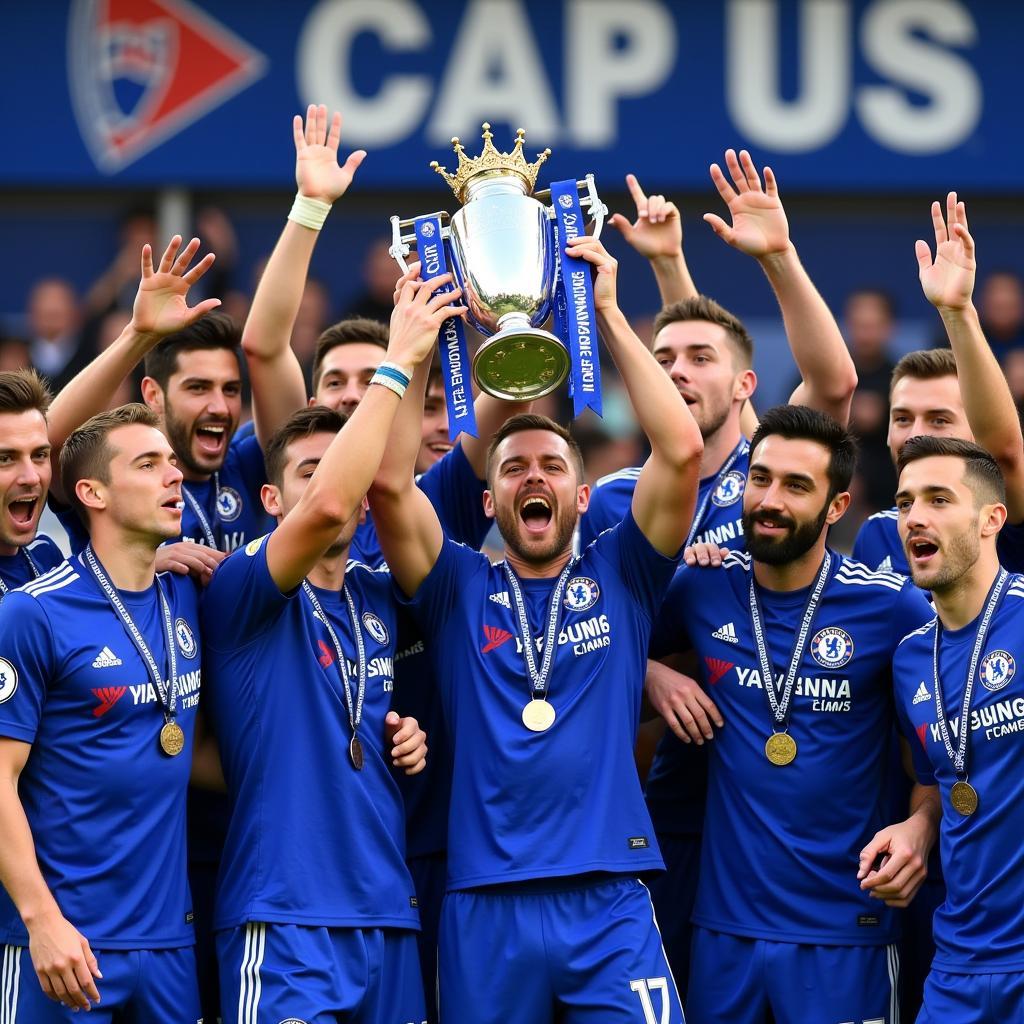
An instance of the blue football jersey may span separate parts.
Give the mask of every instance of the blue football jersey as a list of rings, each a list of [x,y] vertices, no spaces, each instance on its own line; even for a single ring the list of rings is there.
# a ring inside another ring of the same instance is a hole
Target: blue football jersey
[[[701,480],[696,505],[699,522],[692,542],[710,542],[732,549],[744,547],[742,520],[742,501],[749,464],[749,443],[744,440],[726,472],[719,471]],[[599,479],[594,487],[587,512],[581,517],[579,525],[579,547],[581,551],[602,532],[619,523],[630,508],[635,487],[642,467],[630,467]]]
[[[45,535],[38,535],[34,540],[17,551],[14,555],[0,556],[0,601],[5,593],[20,587],[61,564],[64,560],[64,555],[54,541]]]
[[[253,921],[317,926],[419,928],[412,883],[404,862],[404,823],[402,803],[385,746],[384,720],[392,701],[397,607],[389,574],[350,561],[344,580],[361,620],[367,663],[367,682],[359,734],[365,755],[364,770],[356,771],[349,757],[350,724],[333,641],[302,588],[281,595],[266,564],[266,542],[259,538],[221,563],[204,593],[201,612],[206,634],[207,707],[217,736],[232,808],[221,864],[214,928],[225,929]],[[316,595],[347,656],[355,701],[356,643],[344,594],[316,589]]]
[[[165,717],[145,662],[80,555],[6,597],[0,607],[0,735],[33,744],[19,783],[19,793],[31,828],[41,871],[65,917],[98,949],[168,948],[193,944],[185,842],[186,795],[201,677],[197,588],[190,578],[165,573],[159,577],[170,606],[177,648],[178,693],[176,719],[186,734],[185,750],[174,758],[161,752],[158,739]],[[155,585],[142,592],[117,592],[166,677],[167,655],[163,620]],[[0,890],[0,942],[25,945],[27,935],[12,901]]]
[[[1024,666],[1024,576],[1012,576],[1000,607],[995,614],[979,660],[971,704],[968,761],[969,781],[980,797],[977,812],[965,817],[950,806],[950,789],[957,779],[945,747],[935,712],[933,656],[935,620],[908,635],[898,647],[894,660],[898,716],[910,741],[919,782],[940,787],[942,802],[940,849],[946,884],[946,899],[934,915],[935,969],[956,974],[1024,971],[1024,778],[1024,676],[1016,678],[1018,661]],[[956,748],[966,679],[979,621],[961,629],[942,632],[939,661],[943,706]]]
[[[430,645],[455,751],[448,848],[449,888],[455,889],[599,871],[633,874],[662,867],[633,760],[651,622],[678,561],[657,553],[628,514],[618,527],[603,534],[574,565],[562,600],[548,697],[558,716],[547,732],[530,732],[520,717],[531,692],[522,652],[516,608],[502,564],[493,566],[483,554],[446,539],[436,564],[410,604]],[[520,585],[536,644],[541,647],[554,579],[521,579]]]
[[[486,483],[477,477],[460,444],[456,444],[447,454],[417,478],[417,484],[430,500],[446,534],[457,541],[479,549],[493,522],[484,515],[482,498]],[[357,530],[350,549],[350,557],[373,568],[379,567],[384,561],[370,511]]]
[[[898,531],[898,512],[894,507],[871,515],[862,524],[855,539],[852,554],[853,558],[872,569],[885,572],[894,572],[909,577],[909,567]]]
[[[859,851],[886,821],[884,783],[888,740],[893,725],[891,659],[907,624],[926,622],[933,612],[921,592],[902,576],[875,572],[834,553],[831,576],[825,586],[797,674],[789,730],[799,749],[794,762],[781,768],[767,761],[764,744],[774,730],[750,619],[749,592],[753,569],[749,553],[729,553],[721,569],[681,567],[664,603],[651,650],[657,655],[693,648],[700,658],[701,682],[721,710],[725,724],[710,744],[709,782],[701,866],[694,922],[710,930],[750,937],[800,943],[843,945],[888,944],[896,928],[892,912],[860,890],[856,876]],[[768,652],[780,685],[788,666],[810,588],[784,593],[759,589]]]

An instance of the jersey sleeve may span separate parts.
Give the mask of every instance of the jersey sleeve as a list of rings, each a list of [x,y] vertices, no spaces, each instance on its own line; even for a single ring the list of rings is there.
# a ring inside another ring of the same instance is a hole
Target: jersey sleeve
[[[445,534],[456,541],[477,549],[483,544],[492,522],[483,512],[483,493],[487,484],[476,476],[462,447],[459,443],[419,478],[418,485],[431,501]]]
[[[233,553],[218,566],[202,597],[200,618],[204,644],[218,650],[228,650],[248,643],[264,632],[279,616],[299,589],[283,595],[274,581],[267,564],[267,542],[269,534],[253,541]]]
[[[414,620],[427,637],[437,637],[447,623],[450,614],[469,585],[471,577],[486,571],[488,564],[486,556],[475,550],[453,541],[446,536],[435,564],[412,598],[407,598],[396,585],[394,591],[400,603],[408,607]]]
[[[694,574],[700,570],[683,565],[678,568],[670,584],[656,616],[651,633],[649,655],[656,659],[672,654],[685,652],[692,646],[687,630],[687,608],[690,600],[689,586],[693,580]],[[724,578],[719,585],[724,585]]]
[[[884,552],[880,553],[878,538],[879,530],[877,522],[869,518],[863,522],[856,536],[851,555],[852,559],[861,563],[873,569],[881,563],[885,556]]]
[[[0,736],[31,743],[35,740],[45,703],[48,683],[56,675],[57,659],[54,641],[48,618],[36,599],[14,590],[0,605]]]
[[[678,565],[682,550],[674,557],[665,556],[655,549],[636,523],[630,509],[617,526],[599,536],[594,545],[593,552],[611,563],[647,616],[648,620],[653,620],[661,604]]]
[[[618,512],[617,496],[612,485],[597,486],[593,491],[587,511],[580,518],[578,530],[579,550],[583,551],[603,532],[615,526],[623,518]]]

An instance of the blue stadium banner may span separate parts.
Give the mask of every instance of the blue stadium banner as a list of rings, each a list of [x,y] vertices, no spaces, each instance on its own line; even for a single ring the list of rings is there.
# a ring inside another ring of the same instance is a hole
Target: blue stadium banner
[[[344,113],[343,145],[371,151],[359,181],[365,187],[429,188],[435,184],[426,164],[447,155],[450,136],[476,141],[482,120],[495,125],[497,142],[523,125],[531,148],[552,147],[549,180],[592,170],[605,182],[635,171],[646,185],[667,189],[707,188],[707,165],[730,145],[745,146],[774,167],[787,190],[860,191],[935,188],[1010,190],[1021,186],[1020,94],[1024,5],[991,0],[310,0],[271,3],[231,0],[42,0],[6,6],[2,47],[7,96],[0,184],[8,186],[281,186],[289,181],[292,165],[290,117],[310,102],[324,102]]]

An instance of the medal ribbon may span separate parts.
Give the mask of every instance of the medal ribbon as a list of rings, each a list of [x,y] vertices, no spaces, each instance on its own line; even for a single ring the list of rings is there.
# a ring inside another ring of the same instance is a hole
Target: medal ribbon
[[[831,566],[831,553],[826,551],[816,582],[807,601],[784,681],[781,696],[776,694],[775,674],[768,652],[763,629],[763,618],[757,593],[756,583],[752,570],[749,595],[750,616],[765,689],[773,719],[775,731],[786,731],[792,695],[808,637]]]
[[[556,645],[561,603],[567,581],[576,564],[576,559],[570,559],[562,571],[553,589],[549,603],[541,666],[537,668],[533,638],[525,603],[517,577],[507,562],[503,563],[506,576],[515,604],[526,666],[531,684],[531,698],[541,700],[546,699]]]
[[[217,551],[218,547],[215,535],[208,519],[201,505],[183,481],[181,489],[183,496],[197,519],[203,532],[207,545]],[[215,472],[213,476],[213,487],[215,499],[215,504],[219,493],[219,474]]]
[[[165,721],[172,722],[175,716],[177,695],[177,667],[174,634],[169,604],[158,576],[154,580],[161,608],[169,667],[169,680],[165,681],[153,654],[120,598],[117,591],[109,581],[93,552],[91,543],[84,550],[84,557],[106,598],[120,619],[127,633],[147,667],[160,703],[164,710]]]
[[[461,317],[451,317],[442,324],[438,337],[449,426],[449,440],[454,443],[462,431],[473,437],[478,437],[472,391],[468,376],[471,363]],[[426,280],[449,272],[441,221],[439,216],[424,216],[416,219],[414,225],[418,253],[421,264],[421,280]],[[449,284],[439,290],[451,292],[455,286]]]
[[[354,703],[347,659],[336,633],[313,590],[307,580],[303,580],[302,588],[314,610],[326,627],[335,650],[345,697],[350,726],[353,736],[357,733],[361,720],[366,689],[367,667],[363,634],[354,603],[346,586],[341,589],[346,600],[357,651],[357,693]]]
[[[748,443],[746,438],[742,438],[740,442],[723,465],[716,477],[713,484],[708,490],[699,508],[695,513],[684,547],[688,547],[693,544],[702,524],[711,500],[722,480],[731,469],[741,454],[747,449]]]
[[[601,371],[597,350],[597,328],[590,266],[584,259],[568,256],[564,251],[567,244],[584,234],[584,220],[575,178],[552,183],[550,193],[556,217],[555,248],[557,259],[556,283],[554,288],[555,320],[559,336],[568,341],[571,363],[571,391],[575,417],[589,407],[602,416]]]
[[[937,721],[945,748],[957,776],[962,782],[967,776],[966,769],[970,728],[969,715],[978,663],[988,632],[1009,577],[1007,570],[1002,569],[990,589],[984,613],[976,635],[964,690],[957,747],[953,747],[943,702],[939,671],[939,656],[941,620],[937,618],[933,648],[933,678]]]
[[[23,547],[18,550],[25,558],[28,563],[34,579],[38,579],[41,574],[38,568],[31,557],[27,548]],[[9,588],[0,577],[0,599],[11,591]]]

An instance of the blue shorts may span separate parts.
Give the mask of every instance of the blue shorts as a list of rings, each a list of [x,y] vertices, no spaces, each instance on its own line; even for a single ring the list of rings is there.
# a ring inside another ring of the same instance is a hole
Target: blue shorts
[[[583,1024],[684,1024],[683,1012],[658,931],[648,891],[639,881],[627,877],[602,880],[560,880],[447,893],[442,910],[439,955],[441,1021],[457,1024]]]
[[[411,858],[406,862],[413,881],[418,903],[421,929],[417,934],[424,990],[426,999],[428,1024],[438,1024],[437,1005],[437,955],[440,914],[446,889],[447,861],[446,850],[432,854]]]
[[[403,930],[311,927],[281,924],[254,923],[217,933],[223,1024],[273,1024],[294,1020],[308,1024],[420,1024],[425,1021],[422,985],[415,932]]]
[[[933,968],[925,981],[923,1005],[916,1024],[1024,1024],[1024,972],[967,975],[947,973]]]
[[[716,932],[695,926],[687,1005],[690,1024],[892,1024],[898,1024],[898,954],[895,946],[817,946],[747,938]],[[955,1024],[951,1017],[942,1024]]]
[[[202,1024],[195,960],[192,947],[161,950],[141,950],[127,951],[93,950],[104,978],[95,980],[102,1002],[93,1006],[87,1017],[48,998],[43,992],[26,947],[6,945],[2,947],[0,982],[0,1023],[5,1024],[62,1024],[66,1022],[87,1020],[92,1024],[112,1024],[115,1018],[121,1024]]]
[[[691,918],[696,895],[701,843],[701,835],[669,835],[658,834],[657,839],[667,870],[653,877],[649,884],[651,896],[662,934],[666,954],[673,973],[678,981],[681,998],[685,1007],[687,1000],[685,985],[689,973],[692,929]]]

